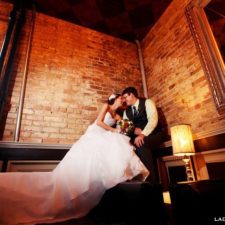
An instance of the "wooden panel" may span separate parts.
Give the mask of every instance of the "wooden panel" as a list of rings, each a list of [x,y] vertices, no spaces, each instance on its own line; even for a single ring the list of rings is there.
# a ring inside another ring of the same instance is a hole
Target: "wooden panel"
[[[28,167],[29,163],[37,161],[36,167],[35,168],[42,171],[42,170],[39,165],[40,161],[42,165],[46,165],[50,163],[48,162],[58,162],[63,159],[63,158],[71,146],[67,145],[51,145],[35,144],[13,143],[2,143],[4,142],[0,143],[0,160],[3,162],[1,171],[4,172],[8,171],[13,169],[10,169],[9,170],[9,166],[12,166],[9,162],[13,163],[13,167],[14,169],[15,164],[14,162],[26,162],[26,165],[27,169],[23,168],[21,169],[30,170]],[[47,166],[46,170],[50,170],[49,169],[54,167],[52,164],[52,167]]]
[[[7,167],[7,172],[35,172],[33,171],[42,172],[46,172],[51,171],[57,166],[60,161],[40,161],[36,160],[38,161],[9,161]]]

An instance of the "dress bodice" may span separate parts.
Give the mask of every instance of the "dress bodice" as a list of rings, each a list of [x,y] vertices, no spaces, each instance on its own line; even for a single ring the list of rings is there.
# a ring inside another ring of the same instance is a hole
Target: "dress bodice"
[[[105,123],[110,126],[113,126],[116,122],[116,121],[111,115],[109,112],[107,112],[104,119],[104,123]]]

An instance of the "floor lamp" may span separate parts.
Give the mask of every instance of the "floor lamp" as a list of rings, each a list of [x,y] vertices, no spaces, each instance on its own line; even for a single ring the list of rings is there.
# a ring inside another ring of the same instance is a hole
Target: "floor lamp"
[[[183,156],[183,159],[185,166],[187,178],[187,181],[194,181],[194,174],[192,168],[190,164],[190,156],[193,155],[194,155],[195,151],[193,141],[191,126],[187,124],[179,124],[181,125],[177,125],[170,128],[171,132],[172,145],[173,151],[173,155],[182,156]]]

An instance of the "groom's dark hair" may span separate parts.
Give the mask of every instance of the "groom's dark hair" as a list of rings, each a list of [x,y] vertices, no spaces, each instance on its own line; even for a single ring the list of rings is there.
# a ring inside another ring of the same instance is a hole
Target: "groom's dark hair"
[[[122,95],[126,94],[130,95],[132,93],[137,99],[138,97],[138,93],[136,89],[137,88],[131,87],[127,87],[127,88],[123,90]]]

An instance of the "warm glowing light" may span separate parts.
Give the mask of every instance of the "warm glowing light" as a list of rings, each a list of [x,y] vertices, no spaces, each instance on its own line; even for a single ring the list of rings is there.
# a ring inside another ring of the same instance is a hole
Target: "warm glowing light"
[[[191,130],[191,126],[186,124],[180,124],[182,125],[178,125],[171,127],[171,135],[173,150],[173,154],[176,155],[180,156],[187,155],[193,155],[195,151],[194,148],[193,139]]]
[[[171,204],[171,200],[169,191],[165,191],[167,192],[163,192],[163,200],[165,204]]]

